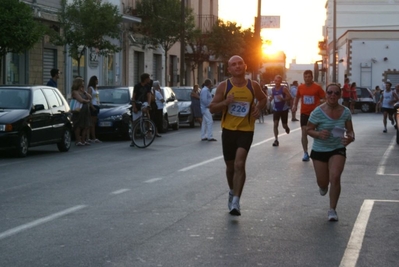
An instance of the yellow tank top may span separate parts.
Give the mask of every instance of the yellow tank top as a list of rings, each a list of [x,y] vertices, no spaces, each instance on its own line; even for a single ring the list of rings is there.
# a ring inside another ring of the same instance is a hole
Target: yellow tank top
[[[230,130],[247,131],[254,131],[255,118],[250,115],[252,111],[254,100],[254,93],[252,83],[250,79],[247,80],[247,84],[242,87],[238,87],[232,84],[229,78],[226,82],[226,86],[224,94],[225,98],[230,94],[234,94],[234,102],[229,105],[223,112],[222,121],[222,128]]]

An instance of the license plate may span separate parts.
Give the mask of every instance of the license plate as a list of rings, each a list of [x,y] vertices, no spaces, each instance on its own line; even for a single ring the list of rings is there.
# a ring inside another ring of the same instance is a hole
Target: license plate
[[[112,122],[99,122],[99,127],[111,127],[112,126]]]

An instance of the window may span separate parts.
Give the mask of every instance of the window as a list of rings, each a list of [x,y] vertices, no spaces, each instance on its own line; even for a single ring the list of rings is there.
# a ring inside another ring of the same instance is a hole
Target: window
[[[50,106],[51,107],[57,107],[61,105],[61,104],[58,100],[56,95],[55,95],[53,90],[49,89],[43,89],[43,91],[45,95]]]
[[[37,105],[41,104],[44,105],[44,109],[47,110],[49,108],[44,95],[42,91],[40,90],[35,90],[33,94],[33,105]]]
[[[114,81],[115,76],[114,65],[114,55],[112,54],[108,54],[107,56],[103,57],[103,79],[102,84],[105,85],[114,85],[115,83],[115,79]]]
[[[78,76],[80,76],[86,81],[84,70],[85,70],[85,56],[83,55],[80,59],[80,68],[78,68],[78,62],[77,60],[72,58],[72,67],[73,79],[77,77]]]
[[[20,54],[8,53],[5,58],[5,84],[27,84],[27,71],[26,66],[27,58],[27,54]]]

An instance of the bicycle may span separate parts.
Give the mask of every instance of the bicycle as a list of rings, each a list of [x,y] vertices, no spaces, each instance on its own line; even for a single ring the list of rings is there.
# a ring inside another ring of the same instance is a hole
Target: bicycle
[[[133,144],[139,148],[145,148],[152,144],[155,138],[156,132],[155,124],[154,123],[148,116],[147,109],[148,111],[148,106],[142,106],[141,109],[141,113],[140,117],[133,122],[132,131],[131,135]],[[137,106],[137,104],[141,105],[141,103],[136,103]]]

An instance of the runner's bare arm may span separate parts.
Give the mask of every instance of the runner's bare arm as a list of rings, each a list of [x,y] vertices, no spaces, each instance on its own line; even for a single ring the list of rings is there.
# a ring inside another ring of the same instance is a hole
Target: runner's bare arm
[[[225,107],[229,105],[229,103],[232,103],[234,99],[234,96],[232,95],[228,95],[230,96],[226,98],[224,97],[224,93],[226,86],[226,81],[222,81],[217,87],[215,95],[212,101],[209,106],[210,112],[213,113],[217,113],[222,111],[226,108]]]

